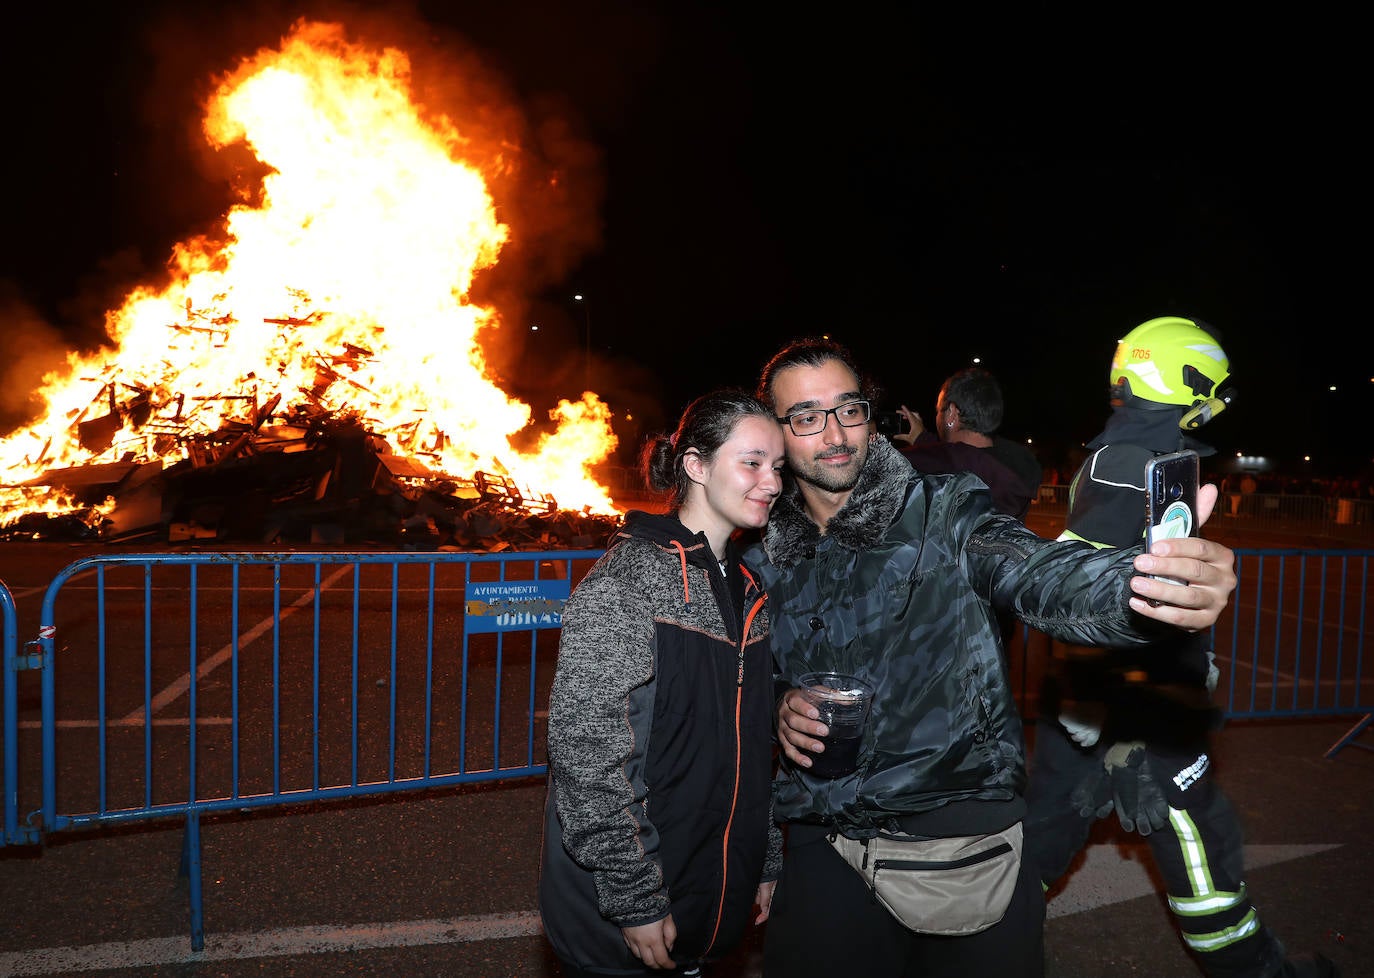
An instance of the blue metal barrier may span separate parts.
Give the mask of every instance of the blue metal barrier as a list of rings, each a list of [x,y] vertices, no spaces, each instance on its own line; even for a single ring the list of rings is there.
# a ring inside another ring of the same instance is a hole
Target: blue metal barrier
[[[3,718],[0,722],[4,746],[3,772],[0,781],[4,801],[3,828],[3,845],[19,841],[17,818],[18,804],[18,731],[17,673],[24,664],[18,657],[17,616],[14,600],[7,586],[0,582],[0,618],[3,624],[3,644],[0,648],[0,653],[3,657],[3,666],[0,670],[0,682],[3,686]]]
[[[1321,551],[1237,550],[1237,588],[1225,616],[1214,628],[1219,662],[1228,678],[1220,692],[1225,694],[1224,709],[1227,718],[1340,716],[1374,709],[1374,674],[1367,674],[1364,656],[1370,645],[1368,610],[1372,551],[1325,550]]]
[[[1374,750],[1357,739],[1374,717],[1374,661],[1367,658],[1371,650],[1369,606],[1373,550],[1262,550],[1236,550],[1238,586],[1223,620],[1214,628],[1218,663],[1226,674],[1224,712],[1228,719],[1364,715],[1352,729],[1330,747],[1325,756],[1331,758],[1346,745]]]
[[[188,878],[193,950],[204,949],[200,822],[205,815],[545,774],[543,707],[552,681],[562,601],[602,551],[527,553],[204,553],[93,556],[72,563],[47,586],[37,637],[19,654],[14,600],[0,585],[4,628],[5,844],[38,844],[49,833],[169,817],[185,819],[181,872]],[[1374,550],[1237,550],[1238,590],[1213,635],[1224,680],[1217,694],[1226,718],[1364,716],[1326,755],[1355,742],[1374,714],[1374,677],[1366,667],[1370,562]],[[16,679],[26,671],[40,673],[41,799],[22,795]],[[1008,648],[1023,714],[1032,721],[1050,642],[1043,634],[1021,627]]]
[[[1369,606],[1373,550],[1236,549],[1237,588],[1211,636],[1222,678],[1215,699],[1226,721],[1279,718],[1360,717],[1355,726],[1327,751],[1329,759],[1346,746],[1368,747],[1357,740],[1374,718],[1374,653]],[[1007,651],[1021,713],[1030,724],[1038,721],[1040,688],[1056,644],[1043,634],[1024,626],[1016,628]]]
[[[174,816],[185,818],[182,870],[189,880],[193,950],[203,949],[199,822],[203,815],[544,774],[540,696],[550,685],[563,603],[575,579],[602,551],[509,554],[209,553],[89,557],[67,567],[48,587],[41,616],[42,804],[16,830],[17,841],[40,842],[45,833]],[[92,587],[92,599],[63,614],[57,596],[82,584]]]

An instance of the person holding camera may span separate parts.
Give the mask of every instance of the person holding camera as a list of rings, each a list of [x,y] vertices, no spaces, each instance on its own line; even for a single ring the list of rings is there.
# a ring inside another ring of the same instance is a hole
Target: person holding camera
[[[1022,444],[995,434],[1003,420],[1004,404],[1000,385],[990,372],[977,366],[958,371],[944,381],[938,394],[935,421],[936,434],[925,428],[922,417],[903,404],[898,413],[906,420],[910,430],[890,437],[916,470],[927,473],[970,471],[979,476],[992,492],[994,509],[1024,521],[1039,490],[1043,468],[1032,452]]]

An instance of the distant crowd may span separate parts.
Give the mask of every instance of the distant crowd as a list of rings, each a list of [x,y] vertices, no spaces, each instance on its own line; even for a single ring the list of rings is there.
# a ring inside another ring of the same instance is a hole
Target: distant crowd
[[[1314,476],[1295,476],[1278,473],[1246,473],[1237,475],[1227,474],[1220,479],[1219,486],[1222,493],[1304,495],[1351,499],[1374,499],[1374,480],[1366,477],[1348,477],[1326,478]]]

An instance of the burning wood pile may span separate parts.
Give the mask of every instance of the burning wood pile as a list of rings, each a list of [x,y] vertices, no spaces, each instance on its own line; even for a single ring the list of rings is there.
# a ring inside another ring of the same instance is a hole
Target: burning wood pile
[[[159,432],[157,437],[176,439],[183,457],[168,466],[162,460],[105,462],[47,470],[18,488],[59,490],[70,502],[70,510],[26,512],[0,527],[0,540],[100,541],[118,543],[152,540],[171,543],[191,541],[381,545],[423,550],[450,549],[487,551],[598,548],[608,539],[617,519],[610,514],[562,509],[553,495],[523,489],[508,475],[476,471],[470,479],[453,478],[415,458],[394,454],[386,440],[370,432],[357,415],[299,408],[287,422],[267,426],[276,398],[261,408],[253,406],[251,421],[231,422],[213,434]],[[123,426],[120,417],[146,408],[147,398],[140,395],[108,415],[78,424],[81,442],[94,450]]]
[[[591,391],[560,401],[533,435],[531,409],[496,387],[481,344],[501,336],[500,316],[468,298],[474,276],[493,265],[516,229],[499,220],[487,175],[514,189],[520,161],[518,139],[508,133],[462,130],[444,110],[414,101],[406,55],[348,40],[341,25],[301,21],[277,50],[261,50],[227,74],[207,102],[202,131],[215,150],[248,148],[261,162],[260,184],[246,188],[217,231],[178,243],[168,263],[169,285],[139,287],[105,317],[110,346],[90,355],[71,354],[37,392],[46,409],[31,425],[0,440],[0,539],[59,539],[290,542],[495,550],[585,548],[603,545],[620,514],[593,472],[616,448],[609,408]]]

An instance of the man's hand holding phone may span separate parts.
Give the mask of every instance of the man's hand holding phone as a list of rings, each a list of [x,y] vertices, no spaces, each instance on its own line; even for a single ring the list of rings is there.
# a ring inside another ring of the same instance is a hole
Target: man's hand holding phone
[[[1131,578],[1131,588],[1135,595],[1130,600],[1131,609],[1145,616],[1192,631],[1208,628],[1215,624],[1236,586],[1235,555],[1231,549],[1219,543],[1196,536],[1156,540],[1145,552],[1135,558],[1134,567],[1142,575]],[[1212,514],[1218,495],[1217,486],[1208,483],[1198,489],[1196,513],[1198,526],[1204,525]],[[1183,587],[1160,578],[1174,579],[1187,586]]]

